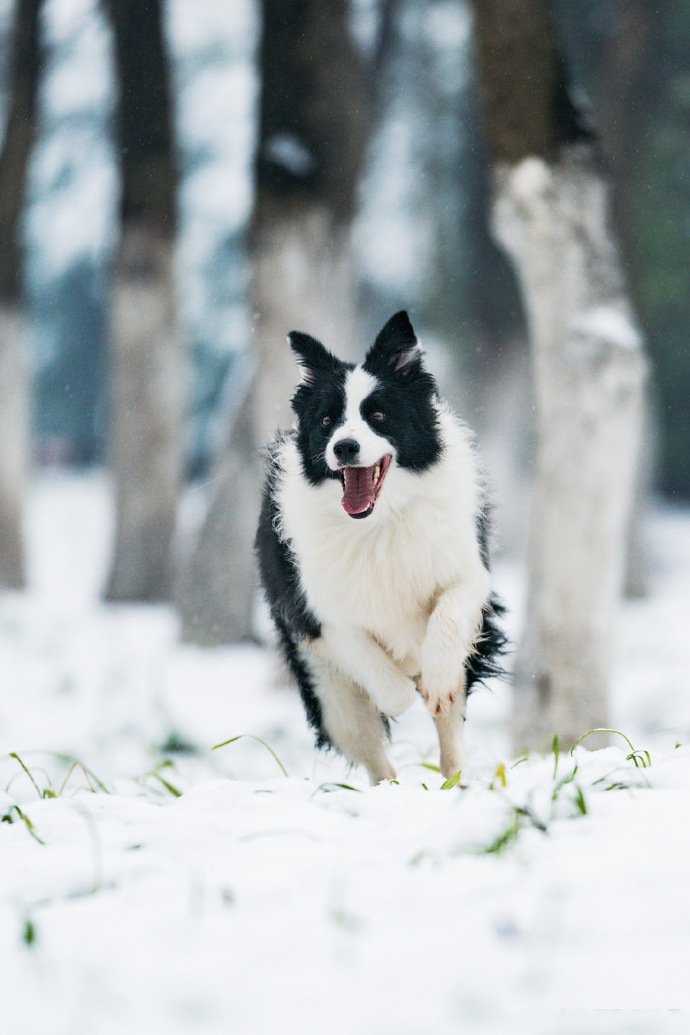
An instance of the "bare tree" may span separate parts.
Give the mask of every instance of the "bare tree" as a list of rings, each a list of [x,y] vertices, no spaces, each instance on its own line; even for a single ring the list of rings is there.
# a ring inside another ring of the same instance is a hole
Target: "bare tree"
[[[287,330],[305,328],[342,352],[351,348],[355,328],[356,288],[351,249],[351,229],[368,132],[371,98],[366,86],[364,62],[350,35],[348,0],[264,0],[259,62],[262,87],[255,169],[255,199],[251,230],[252,275],[249,300],[253,311],[255,371],[238,419],[223,444],[211,482],[212,493],[207,520],[181,580],[178,598],[185,638],[202,643],[229,642],[251,637],[254,590],[252,544],[258,509],[258,449],[269,441],[277,427],[290,421],[289,401],[296,381],[296,368],[286,341]],[[390,32],[390,3],[385,4],[381,31]]]
[[[27,173],[37,122],[37,99],[41,60],[40,49],[40,20],[41,0],[17,0],[11,48],[11,65],[6,126],[0,157],[0,586],[20,588],[24,581],[24,565],[22,531],[22,516],[29,451],[29,387],[26,336],[23,308],[23,277],[22,216],[25,204]]]
[[[111,408],[111,444],[117,513],[114,555],[106,596],[112,600],[157,600],[169,595],[171,575],[171,542],[174,530],[181,469],[181,362],[176,335],[173,264],[176,223],[176,169],[169,62],[165,42],[161,0],[107,0],[106,5],[113,29],[119,94],[117,136],[121,183],[121,232],[116,258],[110,320]]]
[[[645,364],[641,342],[626,291],[617,244],[610,223],[609,189],[594,138],[571,100],[549,0],[474,0],[480,86],[494,171],[493,230],[514,265],[521,285],[530,330],[537,411],[537,452],[530,539],[529,578],[526,627],[517,657],[514,729],[516,747],[541,747],[554,731],[570,743],[589,728],[608,725],[608,685],[640,431]]]

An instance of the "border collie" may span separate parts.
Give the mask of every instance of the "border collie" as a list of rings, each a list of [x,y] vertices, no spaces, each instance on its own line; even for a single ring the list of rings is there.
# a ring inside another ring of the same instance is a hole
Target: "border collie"
[[[507,643],[498,621],[504,609],[490,589],[487,546],[487,505],[477,476],[470,433],[438,396],[434,378],[424,367],[422,354],[407,313],[402,310],[386,323],[360,366],[341,361],[310,335],[292,331],[287,337],[301,367],[302,379],[291,401],[297,424],[269,447],[267,476],[256,542],[261,579],[286,660],[298,684],[309,721],[317,733],[317,746],[333,746],[349,759],[364,764],[373,783],[396,777],[388,752],[389,718],[406,712],[420,693],[434,719],[440,744],[440,765],[445,778],[463,770],[462,738],[467,694],[475,683],[502,672],[499,658]]]

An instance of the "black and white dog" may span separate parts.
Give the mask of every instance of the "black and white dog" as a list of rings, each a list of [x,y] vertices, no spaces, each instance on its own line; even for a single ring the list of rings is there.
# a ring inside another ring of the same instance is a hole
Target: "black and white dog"
[[[416,336],[405,311],[387,321],[361,366],[340,361],[311,336],[294,331],[287,337],[301,367],[302,380],[291,402],[298,420],[292,431],[280,435],[269,449],[267,477],[256,543],[262,581],[286,658],[296,680],[319,747],[329,745],[366,766],[372,783],[396,777],[388,752],[389,718],[405,712],[420,693],[434,719],[439,737],[442,773],[448,777],[463,769],[462,738],[466,696],[474,683],[501,672],[499,657],[506,642],[497,619],[504,609],[490,591],[487,549],[487,514],[468,431],[439,398],[434,378],[424,367]]]

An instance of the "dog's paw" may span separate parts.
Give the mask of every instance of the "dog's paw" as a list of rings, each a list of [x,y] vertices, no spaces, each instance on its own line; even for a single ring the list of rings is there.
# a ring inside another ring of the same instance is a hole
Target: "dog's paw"
[[[456,684],[449,688],[442,688],[426,682],[422,679],[420,686],[420,694],[433,718],[435,718],[448,714],[455,703],[460,699],[464,692],[464,680],[461,676]]]
[[[474,624],[454,622],[452,636],[444,637],[438,635],[439,629],[434,629],[435,635],[427,637],[422,649],[421,666],[420,693],[430,713],[434,718],[447,714],[459,699],[464,696],[466,683],[465,672],[465,664],[468,656],[473,649],[478,629]]]
[[[431,715],[435,718],[447,714],[459,699],[464,695],[465,681],[464,665],[462,659],[454,659],[453,664],[428,664],[423,668],[419,686],[419,691]],[[446,658],[446,662],[451,660]]]
[[[385,679],[378,680],[375,693],[371,691],[371,696],[377,706],[383,714],[392,717],[396,717],[401,715],[410,708],[416,699],[417,693],[416,686],[413,680],[400,673],[396,678],[389,674]]]

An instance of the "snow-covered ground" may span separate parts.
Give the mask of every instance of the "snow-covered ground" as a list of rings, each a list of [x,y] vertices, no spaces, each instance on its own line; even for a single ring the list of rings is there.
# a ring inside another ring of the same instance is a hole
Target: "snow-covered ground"
[[[30,512],[31,590],[0,601],[0,1032],[23,1033],[234,1033],[421,1035],[432,1032],[687,1032],[690,1006],[690,899],[688,873],[690,798],[690,601],[690,513],[657,513],[650,531],[655,574],[650,599],[626,603],[620,632],[614,706],[615,722],[639,751],[637,767],[623,738],[604,751],[518,760],[507,757],[508,689],[475,695],[469,709],[470,769],[466,787],[443,789],[434,762],[432,726],[420,706],[397,724],[394,743],[401,784],[368,789],[363,774],[313,750],[298,701],[268,653],[255,648],[203,652],[177,644],[175,619],[166,608],[104,608],[96,598],[107,558],[110,501],[101,477],[44,476],[34,488]],[[519,618],[519,570],[505,562],[498,570],[499,584]],[[212,744],[242,735],[242,739],[213,752]]]

